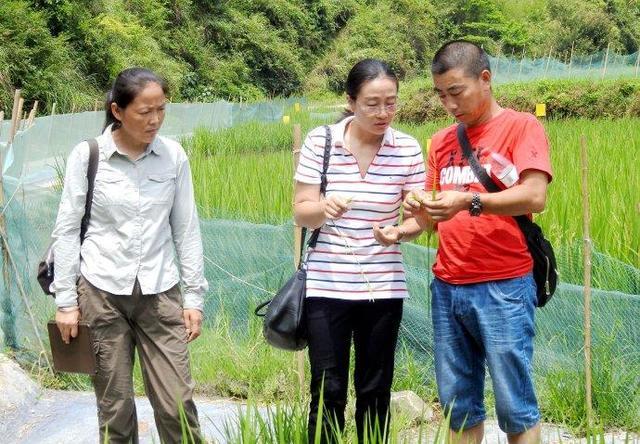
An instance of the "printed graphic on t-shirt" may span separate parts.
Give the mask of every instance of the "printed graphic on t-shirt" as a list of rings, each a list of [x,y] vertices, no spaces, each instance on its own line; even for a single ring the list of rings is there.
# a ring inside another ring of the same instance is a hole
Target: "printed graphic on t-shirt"
[[[480,183],[468,162],[457,150],[452,150],[449,155],[449,159],[445,167],[440,170],[440,178],[439,176],[440,189],[453,189],[457,191],[469,191],[471,183]],[[483,159],[483,152],[488,151],[488,148],[479,147],[477,148],[473,147],[473,154],[478,159]],[[487,174],[491,175],[491,163],[480,164],[486,170]]]

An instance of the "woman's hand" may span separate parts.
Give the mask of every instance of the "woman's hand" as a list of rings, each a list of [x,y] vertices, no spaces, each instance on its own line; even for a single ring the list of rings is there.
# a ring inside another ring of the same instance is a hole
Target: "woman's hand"
[[[337,195],[330,195],[320,201],[323,208],[323,211],[326,219],[330,219],[335,220],[341,218],[349,209],[350,199],[344,199]]]
[[[183,312],[187,336],[187,342],[190,342],[200,336],[201,332],[201,328],[203,316],[201,311],[196,309],[184,309]]]
[[[381,244],[385,246],[389,246],[394,244],[400,241],[404,234],[399,227],[391,225],[380,228],[379,224],[375,223],[373,226],[373,230],[374,238]]]
[[[72,338],[77,337],[78,333],[78,325],[80,318],[80,309],[69,311],[62,311],[58,310],[56,311],[55,320],[57,325],[59,329],[64,343],[69,344]]]

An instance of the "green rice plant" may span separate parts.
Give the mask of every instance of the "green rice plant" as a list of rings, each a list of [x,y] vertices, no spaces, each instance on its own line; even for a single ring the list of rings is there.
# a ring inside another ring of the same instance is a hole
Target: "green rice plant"
[[[622,428],[628,431],[640,431],[640,361],[637,350],[629,350],[621,346],[618,333],[620,326],[613,325],[610,331],[594,331],[594,342],[592,348],[592,398],[596,432],[605,428]],[[546,421],[565,425],[576,434],[587,435],[595,431],[588,428],[586,407],[585,374],[582,351],[577,351],[574,361],[581,363],[577,366],[571,366],[558,363],[538,379],[538,384],[542,414]]]
[[[545,122],[551,147],[551,155],[554,177],[549,187],[546,210],[536,218],[556,248],[570,248],[582,239],[582,213],[580,151],[580,136],[585,134],[590,158],[589,189],[591,208],[591,238],[596,251],[636,268],[640,268],[640,211],[637,191],[640,186],[640,176],[634,169],[636,152],[640,152],[640,118],[613,120],[570,120]],[[288,145],[282,150],[283,138],[275,138],[269,143],[267,132],[263,132],[267,137],[256,136],[260,141],[259,154],[246,152],[246,148],[238,145],[224,148],[223,152],[236,153],[245,152],[242,156],[230,155],[203,155],[203,149],[193,150],[191,160],[198,203],[203,217],[240,218],[254,222],[278,224],[290,221],[292,216],[293,162]],[[439,121],[419,126],[399,125],[398,128],[416,137],[426,149],[427,140],[437,129],[448,125],[450,121]],[[640,283],[626,272],[618,280],[622,286],[607,283],[609,277],[594,275],[595,285],[603,288],[618,289],[637,294]],[[581,283],[581,255],[576,253],[566,258],[572,262],[562,272],[562,279],[569,282]],[[414,241],[422,246],[427,244],[427,237],[423,236]],[[291,133],[291,127],[280,124],[270,124],[282,127]],[[438,239],[434,236],[428,245],[435,246]],[[611,269],[607,269],[607,276],[611,274]]]
[[[232,420],[228,420],[223,427],[223,432],[226,442],[233,444],[305,444],[309,443],[307,429],[308,406],[299,403],[277,403],[273,405],[261,407],[251,400],[247,405],[239,408],[237,417]],[[420,423],[418,426],[401,424],[393,416],[388,427],[381,426],[377,420],[370,426],[365,426],[365,433],[360,442],[370,444],[387,443],[391,444],[408,443],[420,444],[425,443],[447,444],[451,442],[449,434],[448,418],[444,418],[439,424]],[[341,444],[358,442],[356,433],[352,418],[347,418],[347,425],[343,431],[332,428],[334,442]],[[317,444],[321,442],[322,435],[319,421],[313,436],[313,443]],[[323,403],[320,399],[318,416],[320,417],[323,409]]]

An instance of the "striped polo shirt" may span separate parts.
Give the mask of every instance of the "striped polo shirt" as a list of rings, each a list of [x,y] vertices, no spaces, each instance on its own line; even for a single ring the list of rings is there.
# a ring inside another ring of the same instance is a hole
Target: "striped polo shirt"
[[[356,159],[344,145],[344,131],[352,117],[348,117],[330,127],[332,136],[331,154],[327,172],[327,197],[337,193],[344,198],[351,198],[350,209],[338,220],[329,220],[322,226],[316,247],[309,252],[307,267],[307,297],[323,297],[352,300],[403,298],[408,297],[404,268],[399,243],[386,247],[378,243],[373,236],[373,224],[378,223],[381,227],[399,224],[403,191],[425,187],[425,168],[421,148],[414,138],[391,128],[386,129],[382,144],[363,179],[360,174]],[[324,127],[318,127],[308,134],[302,147],[295,179],[300,182],[310,184],[320,184],[326,132]]]

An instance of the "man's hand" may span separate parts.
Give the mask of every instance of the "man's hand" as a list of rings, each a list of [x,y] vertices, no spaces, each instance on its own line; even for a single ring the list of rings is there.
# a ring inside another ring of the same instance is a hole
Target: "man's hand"
[[[470,205],[471,194],[457,191],[443,191],[437,193],[434,200],[429,199],[422,202],[422,205],[433,221],[438,222],[446,221],[451,219],[459,212],[468,209]]]
[[[59,329],[64,343],[69,344],[72,338],[77,337],[78,333],[78,325],[80,318],[80,313],[79,309],[71,311],[62,311],[58,310],[56,311],[55,320],[57,325]]]
[[[200,336],[201,332],[201,328],[203,316],[201,311],[196,309],[184,309],[183,312],[187,336],[187,342],[190,342]]]

